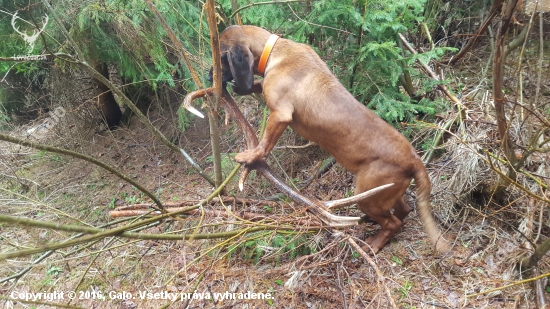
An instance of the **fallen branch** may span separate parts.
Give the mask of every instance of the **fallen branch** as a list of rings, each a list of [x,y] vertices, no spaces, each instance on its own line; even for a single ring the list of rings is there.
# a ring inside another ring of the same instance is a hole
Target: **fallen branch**
[[[106,236],[116,236],[126,238],[149,240],[188,240],[211,239],[216,239],[232,237],[243,232],[243,230],[250,230],[250,232],[255,232],[265,230],[285,230],[291,232],[295,231],[292,226],[286,226],[262,224],[252,228],[248,227],[244,229],[225,232],[202,234],[154,234],[144,233],[126,232],[129,228],[126,226],[109,230],[100,228],[71,225],[58,224],[57,222],[48,222],[0,214],[0,222],[13,225],[71,232],[76,232],[86,234],[91,234],[90,237],[96,238],[101,234],[110,234]],[[0,261],[6,259],[39,252],[38,249],[29,249],[0,255]],[[48,246],[48,250],[53,250],[75,245],[66,241],[65,243],[55,244]],[[200,214],[200,210],[187,208],[177,212],[180,213],[191,213]],[[317,226],[304,228],[307,230],[318,230],[325,227]],[[301,228],[302,232],[305,229]],[[75,241],[80,241],[76,238]],[[136,223],[143,223],[141,221]],[[137,228],[133,226],[130,228]]]
[[[164,214],[136,222],[120,227],[108,230],[106,230],[76,239],[63,242],[63,243],[50,244],[44,247],[17,251],[0,255],[0,261],[8,259],[52,250],[56,250],[101,239],[106,237],[124,235],[127,231],[159,221],[163,220],[176,215],[200,208],[219,194],[236,173],[240,167],[239,163],[222,184],[212,192],[213,193],[197,205],[175,212]],[[165,235],[162,237],[170,237],[174,236],[179,237],[178,239],[197,239],[194,234],[187,234],[182,236],[178,235]],[[220,238],[212,234],[205,234],[209,237],[214,238]],[[73,231],[77,231],[73,225]],[[77,230],[79,232],[83,232],[83,230]],[[26,221],[18,221],[23,223]]]
[[[66,155],[80,159],[81,159],[101,167],[110,172],[116,176],[129,183],[145,194],[157,205],[159,210],[165,211],[163,206],[161,202],[150,192],[142,186],[129,177],[123,174],[109,165],[89,156],[83,154],[68,150],[51,146],[35,143],[19,139],[0,133],[0,140],[37,149],[60,154]]]
[[[278,225],[287,224],[294,226],[304,226],[321,228],[322,226],[318,221],[305,217],[294,217],[286,219],[252,212],[237,212],[233,214],[223,210],[202,210],[196,209],[183,213],[188,216],[199,215],[203,214],[206,216],[228,218],[228,219],[236,217],[240,219],[252,222],[262,221],[265,224],[276,222]],[[151,212],[146,210],[134,209],[129,210],[116,210],[110,211],[109,216],[112,218],[126,217],[150,215],[157,215],[161,213],[157,212]],[[185,207],[178,207],[174,208],[167,208],[168,212],[177,212],[183,210]]]
[[[26,274],[36,265],[44,260],[56,251],[51,250],[47,251],[42,255],[33,261],[32,260],[31,265],[26,267],[22,270],[8,277],[7,277],[0,279],[0,284],[2,284],[13,279],[16,279],[16,281],[20,279]],[[106,224],[99,227],[100,228],[105,228],[109,226],[124,222],[129,220],[131,219],[126,218],[110,222]],[[74,235],[70,238],[69,239],[69,240],[74,239],[85,235],[82,233]]]
[[[229,196],[223,196],[222,198],[216,197],[206,203],[212,205],[220,202],[227,203],[232,203],[244,205],[260,204],[265,205],[270,207],[274,207],[279,205],[279,203],[275,201],[261,200],[246,198],[240,198]],[[187,200],[189,201],[173,202],[166,202],[162,205],[167,209],[178,207],[191,206],[196,205],[202,201],[200,200]],[[121,206],[118,207],[114,210],[144,210],[150,208],[148,204],[131,204],[133,205]]]

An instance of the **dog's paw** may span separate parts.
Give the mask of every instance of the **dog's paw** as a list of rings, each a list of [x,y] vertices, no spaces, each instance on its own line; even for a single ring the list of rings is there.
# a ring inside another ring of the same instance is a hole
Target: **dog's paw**
[[[258,151],[256,147],[255,149],[249,150],[239,153],[235,156],[235,161],[242,164],[248,165],[252,165],[256,162],[261,161],[263,158],[263,152],[259,151]]]

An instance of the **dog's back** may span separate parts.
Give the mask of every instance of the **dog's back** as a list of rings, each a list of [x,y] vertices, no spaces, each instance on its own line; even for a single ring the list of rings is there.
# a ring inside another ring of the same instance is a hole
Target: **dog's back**
[[[419,158],[413,148],[403,135],[354,98],[332,73],[312,48],[304,44],[296,43],[289,40],[280,39],[273,51],[274,61],[270,63],[263,83],[264,91],[269,90],[275,91],[286,95],[280,95],[274,105],[287,100],[292,101],[293,107],[292,121],[289,125],[300,135],[324,148],[340,163],[351,172],[356,173],[372,164],[380,168],[385,162],[391,166],[400,166],[401,176],[412,177],[412,164]],[[276,57],[278,50],[284,50],[285,57]],[[280,76],[285,76],[282,81]]]

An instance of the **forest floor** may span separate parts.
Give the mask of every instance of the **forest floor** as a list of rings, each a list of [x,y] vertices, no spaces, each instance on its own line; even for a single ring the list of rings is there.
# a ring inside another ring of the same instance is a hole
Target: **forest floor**
[[[0,283],[0,306],[7,308],[45,308],[47,302],[89,308],[267,308],[391,308],[388,292],[398,308],[535,308],[534,295],[531,283],[519,284],[509,288],[473,295],[529,277],[516,269],[517,260],[532,253],[532,248],[518,230],[518,225],[525,221],[528,199],[511,196],[509,201],[485,203],[443,181],[453,177],[462,166],[443,155],[427,167],[434,183],[432,194],[433,212],[447,239],[453,244],[453,253],[441,256],[434,251],[416,210],[407,217],[403,228],[386,247],[373,257],[377,271],[345,241],[349,235],[359,241],[379,230],[378,224],[370,223],[339,231],[313,231],[297,226],[294,233],[280,234],[271,231],[237,235],[229,239],[191,240],[145,240],[115,237],[105,237],[87,245],[73,246],[59,250],[35,265],[20,280]],[[110,173],[83,161],[1,142],[0,147],[0,163],[4,166],[0,181],[0,213],[56,223],[98,227],[113,221],[110,214],[114,207],[150,202],[142,193]],[[97,132],[84,139],[50,133],[39,142],[73,147],[113,166],[159,196],[162,202],[200,201],[212,193],[214,189],[192,170],[180,154],[172,152],[158,142],[134,116],[128,124],[116,130]],[[299,212],[299,206],[285,201],[275,205],[265,199],[278,193],[266,180],[251,176],[243,193],[238,192],[235,179],[226,188],[227,195],[254,197],[258,201],[238,205],[206,204],[204,218],[200,213],[149,226],[139,233],[196,233],[194,226],[200,226],[199,233],[222,232],[249,227],[252,223],[233,217],[213,216],[207,211],[231,209],[236,216],[245,211],[259,214],[283,216]],[[308,177],[328,155],[315,145],[301,149],[282,149],[274,151],[270,164],[287,182],[296,184]],[[1,224],[0,254],[67,241],[74,233],[29,227],[25,228]],[[306,195],[328,200],[349,196],[353,189],[353,177],[337,164],[302,191]],[[207,162],[210,155],[209,134],[205,120],[195,120],[185,134],[178,135],[180,144],[199,162]],[[0,279],[11,276],[22,270],[42,254],[35,254],[1,261]],[[222,126],[224,152],[235,153],[241,150],[242,137],[233,125]],[[35,302],[13,301],[27,293],[54,293],[64,293],[61,297]],[[165,111],[149,110],[148,117],[160,128],[177,119],[164,116]],[[278,145],[303,145],[308,143],[287,130]],[[263,107],[254,102],[246,115],[257,128]],[[549,235],[550,226],[541,219],[539,232],[534,226],[534,234]],[[229,155],[222,160],[225,176],[235,165]],[[548,272],[550,260],[548,256],[539,263],[541,273]],[[405,198],[415,206],[415,191],[412,185]],[[349,215],[360,215],[353,206],[338,212]],[[24,137],[24,127],[11,133]]]

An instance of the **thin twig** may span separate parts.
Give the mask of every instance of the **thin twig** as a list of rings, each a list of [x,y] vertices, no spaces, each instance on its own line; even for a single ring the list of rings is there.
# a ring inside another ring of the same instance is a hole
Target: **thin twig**
[[[385,278],[381,272],[378,268],[376,264],[364,250],[349,236],[347,236],[347,242],[366,260],[375,272],[377,276],[378,281],[380,284],[381,282],[384,287],[385,292],[390,302],[392,308],[396,309],[398,308],[393,298],[389,289],[385,283]]]
[[[540,101],[540,93],[542,74],[544,55],[543,50],[544,52],[544,31],[543,16],[544,12],[540,11],[542,12],[539,12],[539,57],[537,69],[537,81],[535,95],[535,99],[532,107],[536,107]]]
[[[51,250],[46,252],[41,256],[32,262],[31,261],[31,265],[25,268],[17,273],[5,278],[1,279],[0,280],[0,284],[15,279],[19,280],[21,278],[36,265],[48,257],[53,253],[56,251]],[[131,218],[124,218],[124,219],[113,221],[103,225],[98,228],[104,228],[133,219]],[[74,239],[80,237],[84,235],[84,233],[80,233],[69,238],[69,240]]]
[[[305,23],[310,25],[322,28],[325,28],[333,30],[340,32],[342,32],[348,35],[352,35],[354,34],[350,32],[345,30],[323,25],[310,22],[303,19],[296,14],[296,13],[288,3],[289,8],[292,12],[296,18]]]

